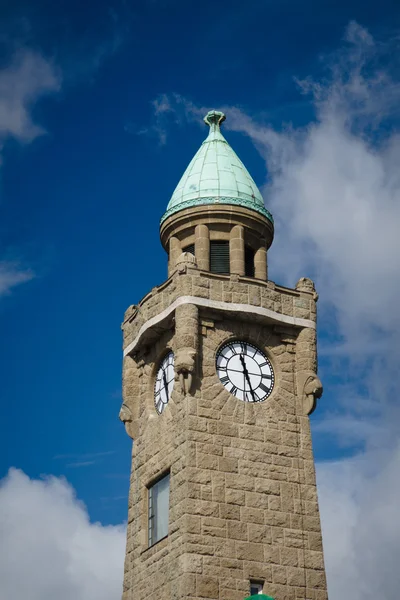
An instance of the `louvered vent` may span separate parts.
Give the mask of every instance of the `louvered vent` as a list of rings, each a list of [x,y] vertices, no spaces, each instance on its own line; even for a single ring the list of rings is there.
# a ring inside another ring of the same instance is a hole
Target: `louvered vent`
[[[183,252],[187,252],[192,254],[195,255],[195,245],[193,244],[191,244],[187,246],[183,249]]]
[[[210,244],[210,271],[214,273],[227,274],[231,273],[230,272],[229,245],[229,241],[212,241]]]
[[[251,247],[247,246],[245,248],[245,275],[249,277],[254,277],[255,273],[254,266],[254,257],[255,253],[253,249]]]

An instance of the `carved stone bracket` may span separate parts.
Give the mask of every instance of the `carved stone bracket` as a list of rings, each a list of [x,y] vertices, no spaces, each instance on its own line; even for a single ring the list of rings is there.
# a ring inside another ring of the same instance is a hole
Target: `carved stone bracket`
[[[119,414],[119,418],[123,423],[125,427],[126,433],[133,439],[137,438],[138,432],[138,423],[133,418],[132,413],[129,407],[123,402]]]
[[[311,371],[303,371],[297,374],[297,379],[298,393],[303,411],[303,414],[310,415],[315,409],[317,404],[317,400],[322,396],[323,388],[321,381],[315,372]]]
[[[182,391],[184,395],[189,394],[191,390],[193,381],[193,374],[195,367],[196,350],[189,347],[185,347],[177,350],[175,358],[175,369]]]
[[[185,395],[189,394],[192,390],[196,365],[199,331],[199,318],[197,306],[189,304],[177,307],[175,315],[175,359],[174,363],[177,381],[179,381],[182,393]]]

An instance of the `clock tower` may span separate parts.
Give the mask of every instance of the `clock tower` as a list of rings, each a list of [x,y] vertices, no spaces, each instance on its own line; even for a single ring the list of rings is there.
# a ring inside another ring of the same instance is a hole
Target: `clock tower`
[[[133,442],[123,600],[241,600],[252,594],[265,594],[277,600],[327,600],[321,531],[309,420],[323,389],[317,373],[316,330],[316,293],[312,280],[302,277],[292,290],[268,280],[267,252],[274,238],[273,220],[254,181],[219,129],[226,115],[213,110],[204,117],[210,133],[190,163],[173,194],[161,222],[160,237],[168,257],[168,279],[127,310],[122,327],[124,340],[123,399],[120,416]]]

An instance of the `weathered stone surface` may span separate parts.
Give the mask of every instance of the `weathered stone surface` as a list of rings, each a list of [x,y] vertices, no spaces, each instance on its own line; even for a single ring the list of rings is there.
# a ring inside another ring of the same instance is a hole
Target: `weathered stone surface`
[[[316,336],[313,328],[282,325],[245,313],[218,312],[209,305],[181,310],[176,321],[174,311],[160,323],[148,329],[133,353],[124,358],[123,391],[127,432],[134,437],[128,515],[128,525],[123,600],[146,600],[161,595],[166,600],[243,600],[248,593],[250,579],[264,581],[264,592],[279,600],[327,600],[326,586],[309,419],[304,408],[303,390],[298,390],[299,374],[316,371]],[[242,304],[276,311],[280,315],[315,320],[315,291],[301,285],[298,290],[288,290],[271,283],[237,275],[233,277],[211,274],[181,261],[178,270],[172,270],[170,279],[147,295],[138,305],[128,311],[123,325],[125,349],[149,322],[183,296],[194,295],[202,300]],[[275,374],[275,387],[267,401],[252,405],[237,400],[222,387],[215,370],[215,355],[221,344],[234,338],[247,340],[261,348],[271,360]],[[160,416],[155,409],[153,395],[155,372],[168,347],[174,352],[187,346],[195,349],[190,392],[176,380],[168,405]],[[148,549],[148,486],[168,470],[170,474],[169,536]],[[207,243],[209,232],[200,227],[189,243],[195,243],[204,268],[208,264]],[[242,252],[242,238],[238,237],[233,246],[238,255]],[[172,243],[178,261],[181,240]],[[264,277],[262,252],[257,267]],[[241,273],[244,265],[236,258],[235,269]]]

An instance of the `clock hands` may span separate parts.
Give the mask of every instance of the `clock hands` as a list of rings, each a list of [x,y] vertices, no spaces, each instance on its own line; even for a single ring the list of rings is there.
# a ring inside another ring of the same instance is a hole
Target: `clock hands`
[[[164,385],[167,401],[168,403],[168,382],[167,382],[165,370],[163,368],[163,379]]]
[[[244,376],[248,383],[253,400],[253,402],[256,402],[255,394],[252,388],[250,380],[248,371],[246,366],[245,361],[242,355],[239,356],[240,360],[241,364],[242,364]]]

